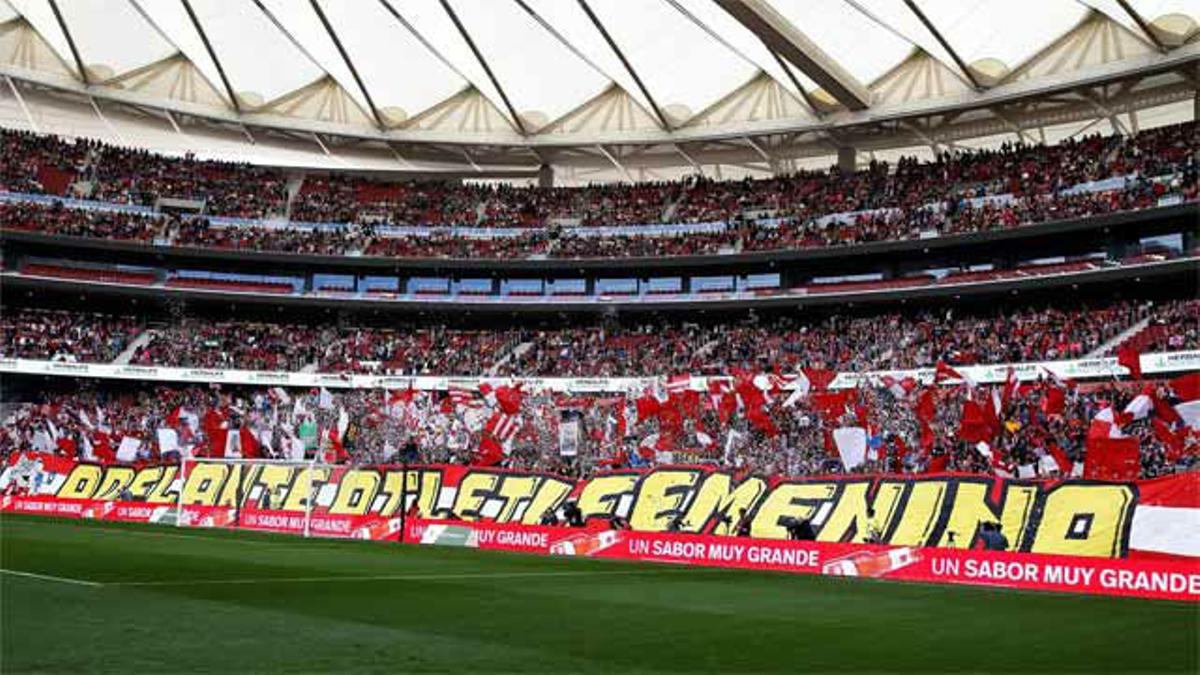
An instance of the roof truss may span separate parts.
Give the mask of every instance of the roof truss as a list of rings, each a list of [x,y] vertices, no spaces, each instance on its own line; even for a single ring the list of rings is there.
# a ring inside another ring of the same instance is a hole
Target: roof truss
[[[821,49],[798,28],[780,14],[764,0],[714,0],[734,18],[759,37],[768,47],[790,62],[828,92],[836,100],[850,110],[866,110],[871,102],[868,89]]]

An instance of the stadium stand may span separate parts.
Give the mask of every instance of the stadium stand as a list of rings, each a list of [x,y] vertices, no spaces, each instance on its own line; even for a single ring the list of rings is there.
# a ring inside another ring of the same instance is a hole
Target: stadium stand
[[[1083,457],[1090,423],[1102,409],[1126,410],[1139,395],[1161,402],[1164,411],[1181,402],[1182,380],[1148,383],[1059,384],[1046,377],[1005,394],[1003,417],[1011,421],[988,428],[989,448],[983,452],[964,418],[993,398],[988,388],[920,386],[907,392],[880,385],[813,395],[785,407],[782,397],[762,405],[762,415],[738,412],[739,403],[708,405],[708,394],[670,396],[650,414],[645,398],[530,392],[521,396],[518,425],[503,441],[511,448],[503,458],[505,466],[579,476],[615,469],[682,462],[717,466],[748,473],[797,476],[848,473],[923,473],[935,471],[1033,476],[1068,475]],[[283,457],[296,438],[330,460],[355,463],[496,463],[476,451],[495,413],[483,394],[470,389],[454,397],[440,392],[325,391],[305,392],[242,388],[145,386],[113,391],[102,385],[91,385],[66,393],[48,393],[14,410],[0,440],[0,457],[22,447],[111,462],[122,437],[151,438],[158,427],[178,428],[189,450],[200,456],[224,456],[231,435],[241,456]],[[1168,413],[1157,412],[1121,423],[1124,433],[1137,438],[1141,448],[1139,475],[1148,478],[1196,468],[1195,442],[1163,425]],[[866,463],[846,472],[827,438],[831,429],[855,423],[870,427],[878,441]],[[577,457],[561,457],[558,444],[559,410],[578,410],[585,430]],[[344,410],[351,421],[336,447],[299,429],[335,429]],[[138,458],[157,459],[156,444],[145,443]]]
[[[738,370],[791,370],[805,365],[841,371],[890,370],[932,366],[939,361],[953,365],[994,364],[1079,358],[1092,354],[1106,342],[1144,321],[1147,326],[1128,339],[1143,351],[1200,349],[1200,301],[1166,301],[1119,301],[1100,306],[1065,309],[1030,306],[1014,309],[882,313],[858,317],[834,316],[820,320],[789,316],[772,319],[706,322],[666,320],[609,327],[472,329],[400,329],[186,319],[175,324],[156,325],[128,317],[84,316],[75,323],[85,332],[94,324],[96,334],[112,334],[110,326],[146,324],[149,338],[130,362],[149,366],[220,367],[258,370],[345,372],[406,375],[639,376],[681,372],[724,376]],[[50,359],[64,351],[55,333],[42,330],[47,313],[10,311],[5,320],[11,331],[0,344],[0,355]],[[105,362],[104,352],[92,350],[70,355],[74,360]],[[58,313],[58,322],[69,323],[69,314]],[[224,282],[200,279],[206,287]]]
[[[53,234],[165,242],[173,245],[331,255],[360,254],[396,257],[509,258],[536,256],[566,258],[675,256],[840,246],[993,230],[1197,200],[1200,184],[1194,122],[1144,131],[1134,136],[1094,136],[1053,146],[1005,145],[996,150],[941,155],[932,163],[901,160],[894,168],[882,162],[856,173],[809,172],[769,179],[722,182],[695,179],[671,184],[546,189],[443,184],[373,184],[358,178],[321,177],[301,188],[289,225],[243,222],[218,224],[202,217],[174,217],[147,212],[127,213],[23,202],[17,194],[0,204],[0,227]],[[86,162],[106,168],[86,184],[94,187],[85,197],[102,203],[153,206],[159,196],[203,200],[205,215],[255,219],[286,212],[281,176],[264,169],[176,159],[96,145],[86,152],[48,137],[33,152],[36,164]],[[4,171],[14,176],[0,186],[11,193],[44,193],[15,166]],[[13,147],[38,146],[40,137],[2,131]],[[389,233],[389,226],[422,227],[421,236]],[[485,237],[447,230],[447,226],[497,231]],[[673,228],[705,224],[703,231]]]

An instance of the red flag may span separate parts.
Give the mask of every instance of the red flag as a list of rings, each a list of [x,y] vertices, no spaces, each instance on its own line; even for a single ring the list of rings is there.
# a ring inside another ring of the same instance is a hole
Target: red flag
[[[931,454],[935,444],[935,436],[930,425],[920,421],[920,434],[919,443],[923,454],[927,456]]]
[[[1182,455],[1185,443],[1185,432],[1173,432],[1168,423],[1158,418],[1153,418],[1152,424],[1155,437],[1165,446],[1167,461],[1173,463],[1178,461]]]
[[[1139,349],[1128,341],[1117,349],[1118,364],[1127,368],[1134,379],[1142,379],[1142,373],[1140,363],[1140,358],[1141,354]]]
[[[747,409],[746,417],[752,425],[766,436],[774,438],[779,435],[779,429],[766,413],[761,407],[755,407]]]
[[[636,407],[638,418],[637,420],[639,424],[658,416],[661,408],[661,405],[657,398],[647,392],[636,400]]]
[[[329,428],[328,436],[330,440],[331,452],[333,462],[343,462],[348,458],[348,454],[345,450],[343,443],[336,426]]]
[[[1001,404],[1001,411],[1006,410],[1013,397],[1017,394],[1019,387],[1019,381],[1016,376],[1015,369],[1011,366],[1009,366],[1006,373],[1006,378],[1005,385],[1002,391]]]
[[[203,420],[204,431],[209,441],[209,450],[207,456],[212,457],[224,457],[227,444],[228,431],[226,427],[225,418],[219,411],[214,408],[207,411]]]
[[[1069,475],[1073,466],[1073,462],[1069,458],[1066,452],[1054,442],[1052,441],[1047,444],[1046,450],[1054,460],[1058,467],[1059,473],[1064,476]]]
[[[242,426],[240,430],[240,442],[241,454],[243,458],[253,459],[262,457],[260,450],[260,444],[250,428],[246,426]]]
[[[943,454],[941,455],[935,455],[930,457],[925,473],[937,473],[946,472],[948,465],[948,455]]]
[[[109,434],[102,432],[96,432],[93,438],[93,453],[98,460],[105,464],[114,463],[116,460],[115,452],[111,445]]]
[[[1136,480],[1140,473],[1139,445],[1137,437],[1124,437],[1120,438],[1088,438],[1086,444],[1086,452],[1084,470],[1084,477],[1088,479],[1120,481]]]
[[[719,419],[723,424],[727,424],[737,410],[737,395],[731,391],[726,391],[720,398],[718,410]]]
[[[918,420],[926,424],[932,422],[935,416],[936,411],[934,399],[934,391],[929,388],[924,388],[918,396],[915,411]]]
[[[497,440],[488,435],[484,435],[481,439],[479,449],[473,458],[472,463],[481,466],[494,466],[498,464],[503,460],[504,456],[503,448]]]
[[[391,390],[387,392],[387,401],[389,406],[394,406],[398,404],[407,404],[411,403],[417,391],[411,387],[405,389]]]
[[[1171,380],[1171,388],[1179,398],[1186,402],[1200,399],[1200,371],[1177,377]]]
[[[953,368],[940,360],[935,363],[935,371],[934,382],[939,383],[948,380],[960,380],[966,382],[971,381]]]
[[[627,434],[626,403],[625,397],[622,395],[617,402],[615,414],[616,422],[616,439],[623,439]]]
[[[802,368],[801,371],[809,384],[810,390],[825,391],[836,377],[837,373],[828,369],[820,368]]]
[[[485,434],[493,437],[503,444],[505,444],[512,440],[520,429],[521,425],[519,416],[507,414],[502,411],[496,411],[485,424],[484,429]]]
[[[831,429],[827,427],[823,431],[823,438],[824,448],[827,456],[837,459],[840,459],[840,455],[835,445]]]
[[[1040,404],[1042,412],[1047,415],[1062,415],[1065,410],[1065,391],[1057,386],[1051,385],[1047,385],[1046,390]]]
[[[988,419],[988,415],[980,404],[968,399],[964,401],[958,434],[959,438],[970,443],[989,442],[993,437],[992,426]]]
[[[835,420],[843,414],[853,394],[852,390],[844,390],[835,392],[820,392],[811,394],[809,398],[810,404],[827,420]]]
[[[665,385],[668,392],[673,394],[674,393],[681,392],[689,388],[691,377],[687,374],[669,376]]]
[[[498,405],[503,412],[509,415],[515,415],[519,412],[523,398],[523,393],[520,385],[513,386],[503,385],[497,388],[495,396]]]

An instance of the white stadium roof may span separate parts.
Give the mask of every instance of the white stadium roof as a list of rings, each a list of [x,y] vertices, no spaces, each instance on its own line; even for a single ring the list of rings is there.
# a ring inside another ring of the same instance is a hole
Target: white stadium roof
[[[140,144],[169,152],[189,150],[302,166],[400,170],[451,168],[526,170],[547,163],[592,178],[651,178],[677,172],[740,167],[749,172],[788,169],[848,147],[859,153],[960,147],[998,136],[1034,139],[1063,124],[1060,136],[1087,129],[1128,130],[1143,124],[1192,118],[1200,49],[1200,0],[415,0],[0,0],[0,71],[7,79],[0,101],[0,124]]]

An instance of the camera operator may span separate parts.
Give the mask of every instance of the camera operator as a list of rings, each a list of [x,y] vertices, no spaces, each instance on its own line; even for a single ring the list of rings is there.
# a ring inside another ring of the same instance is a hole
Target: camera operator
[[[568,501],[563,508],[563,517],[569,527],[584,527],[582,512],[575,501]]]
[[[815,532],[807,519],[790,518],[780,519],[786,530],[790,540],[801,541],[810,541],[815,540]]]
[[[990,523],[986,522],[981,525],[980,538],[983,540],[986,550],[1001,551],[1007,550],[1009,543],[1007,539],[1003,534],[998,523]]]
[[[737,536],[742,537],[751,537],[751,529],[752,519],[748,516],[747,509],[741,508],[739,511],[739,518],[735,530]]]

